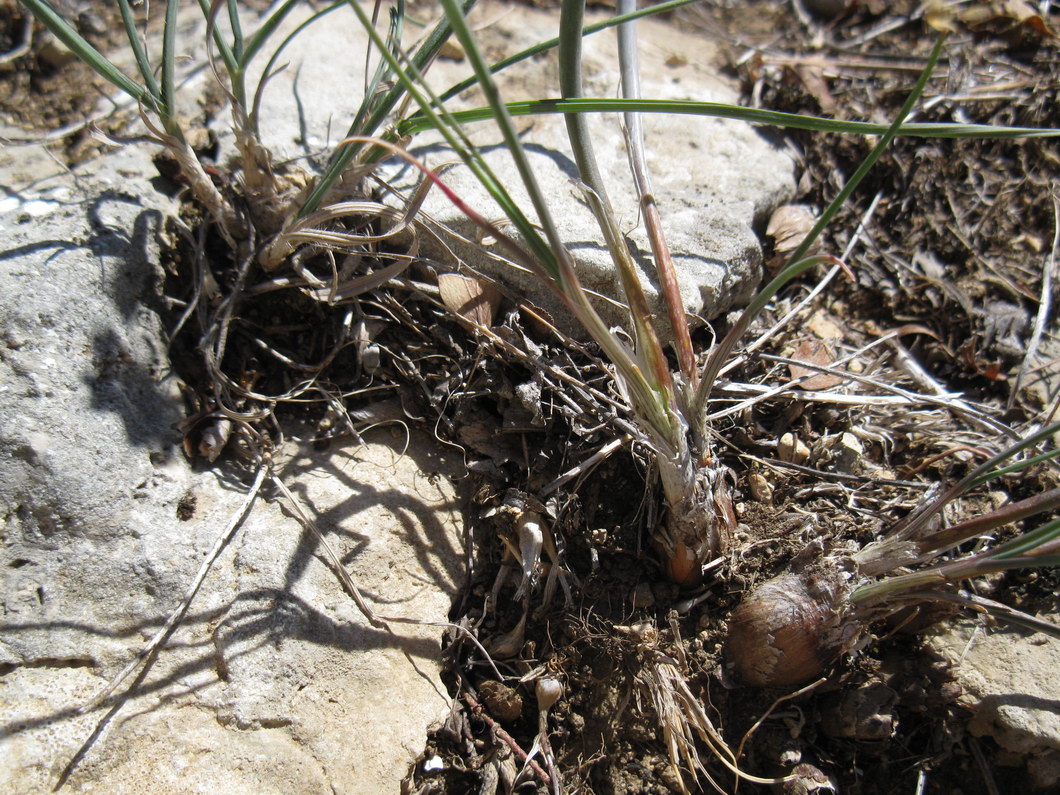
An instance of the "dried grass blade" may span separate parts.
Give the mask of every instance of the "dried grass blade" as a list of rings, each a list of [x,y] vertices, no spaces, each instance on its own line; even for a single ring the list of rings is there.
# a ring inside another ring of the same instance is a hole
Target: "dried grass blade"
[[[671,325],[679,366],[687,384],[694,390],[698,380],[690,334],[677,276],[662,226],[661,217],[652,191],[644,149],[643,131],[638,114],[627,113],[624,117],[627,133],[627,151],[654,260]],[[640,95],[639,70],[635,22],[629,21],[619,26],[619,49],[623,95],[630,99],[638,99]],[[624,15],[635,9],[636,0],[620,0],[617,11]]]

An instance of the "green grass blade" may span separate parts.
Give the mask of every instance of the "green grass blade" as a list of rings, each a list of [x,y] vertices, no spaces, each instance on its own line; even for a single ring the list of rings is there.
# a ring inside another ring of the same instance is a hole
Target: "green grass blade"
[[[993,573],[1017,569],[1040,568],[1056,566],[1060,560],[1056,547],[1058,542],[1046,540],[1036,544],[1024,551],[1029,554],[1012,554],[1011,556],[999,557],[988,552],[939,564],[930,570],[939,572],[948,580],[952,582],[978,577]],[[1021,541],[1022,537],[1014,540]]]
[[[1019,440],[988,460],[932,501],[912,513],[892,528],[884,541],[897,541],[917,537],[928,521],[948,504],[972,488],[987,482],[1005,470],[996,469],[1000,464],[1027,448],[1032,447],[1060,432],[1060,421]]]
[[[137,65],[148,91],[155,97],[160,97],[161,93],[141,35],[137,27],[129,0],[118,0],[118,5],[126,35],[132,48]]]
[[[693,421],[699,426],[713,383],[739,338],[776,291],[789,281],[819,262],[830,261],[841,264],[836,258],[815,257],[805,258],[810,245],[856,188],[893,139],[922,93],[942,51],[947,35],[941,34],[936,42],[928,62],[896,117],[878,143],[856,170],[801,244],[792,255],[784,269],[756,296],[727,335],[711,353],[692,403]]]
[[[364,147],[362,143],[339,148],[333,155],[325,172],[318,181],[297,214],[299,218],[317,209],[331,188]],[[442,45],[451,35],[452,29],[447,18],[442,18],[412,57],[412,64],[420,71],[424,70],[437,54]],[[364,123],[364,131],[372,135],[380,127],[406,91],[405,83],[399,81],[384,97],[378,104],[375,110]],[[462,0],[461,9],[464,14],[475,5],[476,0]],[[355,5],[356,0],[348,0],[351,6]]]
[[[370,135],[374,130],[365,129],[365,123],[372,114],[381,98],[378,92],[380,86],[388,79],[394,76],[393,68],[389,64],[395,62],[401,50],[401,42],[405,12],[404,0],[399,0],[397,7],[390,9],[390,26],[384,48],[394,56],[395,61],[388,61],[385,57],[381,58],[370,80],[366,83],[364,97],[349,130],[349,135],[354,136]],[[366,70],[368,65],[366,59]]]
[[[118,68],[90,44],[43,0],[22,0],[30,13],[80,59],[88,65],[101,76],[133,98],[146,104],[153,110],[157,110],[156,97]]]
[[[988,553],[988,557],[993,560],[1000,560],[1020,556],[1032,551],[1053,540],[1060,537],[1060,517],[1032,531],[1027,532],[995,548]]]
[[[1030,497],[947,527],[931,534],[919,542],[920,555],[936,555],[977,536],[986,534],[1004,526],[1038,514],[1060,509],[1060,488],[1054,488]]]
[[[1060,421],[1044,428],[1013,444],[978,467],[959,484],[962,488],[961,493],[991,480],[995,475],[995,467],[1027,448],[1032,447],[1060,432]],[[1057,451],[1051,451],[1045,455],[1050,458],[1056,455]]]
[[[591,35],[628,21],[667,12],[692,3],[699,0],[669,0],[627,14],[617,15],[607,20],[587,26],[582,29],[582,36]],[[545,41],[505,58],[489,67],[490,73],[495,74],[510,66],[557,47],[560,41],[559,36]],[[445,101],[475,85],[478,79],[472,76],[447,89],[441,96],[441,100]]]
[[[292,9],[298,5],[299,0],[287,0],[266,18],[245,43],[245,48],[239,61],[239,67],[244,70],[279,27]],[[335,8],[342,3],[335,3]]]
[[[177,14],[179,7],[177,0],[168,0],[166,4],[166,10],[163,33],[162,67],[161,72],[161,119],[166,130],[170,134],[181,138],[179,129],[173,116],[175,105],[175,72],[176,50]]]
[[[751,302],[725,336],[711,352],[703,371],[692,406],[693,415],[697,422],[702,415],[714,381],[735,347],[754,319],[784,285],[816,265],[826,263],[843,265],[840,261],[829,255],[817,255],[789,264],[782,270],[763,288],[754,297]]]
[[[518,170],[521,179],[527,190],[547,240],[547,247],[533,244],[536,252],[549,267],[554,279],[562,279],[557,262],[563,247],[547,204],[526,157],[511,119],[505,111],[497,87],[490,78],[487,65],[466,23],[464,13],[454,0],[441,0],[454,34],[460,42],[471,66],[479,80],[480,86],[490,105],[496,112],[495,120]],[[533,234],[534,239],[540,240],[539,235]]]
[[[1019,472],[1038,464],[1048,461],[1060,456],[1060,449],[1046,452],[993,471],[989,471],[975,478],[972,482],[969,487],[974,487],[990,481],[996,478]]]
[[[215,15],[222,0],[198,0],[200,8],[208,22],[208,29],[212,32],[212,37],[224,64],[227,73],[231,77],[238,72],[239,65],[230,47],[224,38],[221,31],[215,24]]]
[[[262,71],[262,76],[256,88],[250,118],[252,128],[257,134],[261,102],[268,79],[273,74],[278,60],[288,45],[293,41],[308,27],[339,8],[347,5],[348,0],[335,0],[331,4],[315,12],[300,24],[289,34],[285,38],[273,52]],[[264,43],[264,38],[259,42],[255,41],[256,33],[247,47],[247,62]],[[299,0],[289,0],[292,7]],[[276,20],[274,28],[283,20]]]
[[[507,110],[513,116],[582,113],[616,113],[620,112],[692,115],[730,119],[783,128],[820,132],[877,136],[888,133],[891,125],[854,121],[847,121],[783,112],[749,108],[737,105],[687,100],[670,100],[602,98],[568,99],[551,98],[507,103]],[[981,124],[941,123],[916,122],[901,125],[897,133],[903,136],[958,139],[990,138],[995,139],[1023,139],[1060,137],[1060,129],[994,126]],[[464,124],[493,119],[491,109],[483,107],[456,112],[453,117]],[[410,135],[427,129],[432,125],[422,116],[417,114],[403,121],[399,128],[402,135]]]
[[[397,78],[402,81],[409,96],[426,112],[438,116],[438,127],[446,141],[498,204],[507,218],[513,222],[535,253],[531,258],[535,264],[544,265],[550,279],[549,270],[555,271],[557,267],[551,256],[551,251],[531,223],[464,133],[459,124],[451,121],[448,111],[431,90],[420,71],[406,58],[403,65],[398,62],[399,52],[384,48],[373,28],[369,28],[369,34],[383,54],[383,58]],[[466,213],[468,208],[461,202],[456,202]],[[489,232],[494,233],[496,228],[490,228]]]
[[[233,56],[237,64],[243,63],[244,43],[244,37],[236,0],[227,0],[228,17],[233,39],[232,50]]]
[[[944,32],[938,38],[925,66],[894,120],[866,158],[861,163],[797,248],[791,255],[788,262],[793,263],[803,258],[832,219],[839,211],[899,132],[903,123],[921,96],[942,52],[947,37]]]
[[[657,393],[630,352],[609,330],[591,306],[577,279],[570,256],[565,249],[552,220],[548,205],[537,183],[514,127],[483,57],[455,0],[441,0],[454,32],[463,47],[484,94],[496,114],[496,121],[544,230],[548,249],[540,254],[555,270],[552,283],[578,319],[598,343],[619,372],[625,384],[636,412],[648,425],[647,430],[667,428],[671,421]],[[670,454],[671,439],[664,437],[658,441],[665,454]],[[528,242],[541,238],[536,234]]]
[[[603,235],[612,261],[618,273],[627,302],[634,332],[635,348],[646,364],[645,373],[660,396],[672,388],[672,382],[665,356],[652,322],[652,316],[630,252],[617,227],[605,184],[598,167],[586,118],[581,114],[567,114],[565,118],[569,141],[574,154],[581,181],[589,188],[586,197]],[[559,56],[561,93],[566,97],[580,97],[583,89],[581,63],[581,50],[585,0],[564,0],[561,13]],[[657,429],[665,436],[678,432],[678,423],[670,417],[664,427]],[[669,408],[670,400],[662,399],[663,409]]]
[[[465,136],[459,125],[447,123],[434,108],[439,107],[443,117],[447,112],[431,91],[416,66],[406,60],[404,67],[398,60],[398,54],[385,45],[368,16],[360,7],[355,5],[353,9],[360,22],[391,71],[401,83],[408,95],[427,113],[435,118],[436,125],[447,142],[500,206],[506,215],[520,231],[535,253],[522,256],[525,265],[532,268],[544,266],[546,278],[554,278],[552,274],[558,274],[558,267],[547,244],[542,240],[531,222],[525,216]],[[454,203],[478,223],[485,223],[438,180],[428,173]],[[498,231],[490,227],[491,234]],[[362,143],[362,138],[355,143]]]

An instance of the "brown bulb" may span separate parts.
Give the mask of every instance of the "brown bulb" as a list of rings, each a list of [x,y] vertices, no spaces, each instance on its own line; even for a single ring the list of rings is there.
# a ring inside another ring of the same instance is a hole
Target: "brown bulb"
[[[839,572],[832,570],[783,574],[764,583],[749,594],[731,616],[728,627],[727,654],[741,680],[750,685],[783,687],[800,684],[818,675],[844,651],[851,647],[851,640],[859,634],[855,622],[844,620],[846,613],[844,602],[848,590]]]

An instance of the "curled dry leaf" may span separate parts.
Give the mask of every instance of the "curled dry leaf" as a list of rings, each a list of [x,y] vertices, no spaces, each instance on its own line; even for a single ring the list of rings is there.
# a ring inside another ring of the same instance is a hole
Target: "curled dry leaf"
[[[518,532],[522,569],[522,578],[514,599],[520,599],[528,588],[532,589],[535,583],[537,566],[540,560],[544,537],[541,514],[531,511],[526,511],[520,515],[516,522],[516,527]]]
[[[232,429],[232,423],[228,418],[209,415],[203,416],[201,413],[197,416],[179,425],[184,432],[182,443],[184,451],[189,460],[202,456],[212,463],[216,461],[226,445],[231,435]]]
[[[791,364],[788,369],[793,380],[806,376],[810,376],[798,385],[802,389],[810,391],[824,390],[842,383],[844,379],[840,376],[821,372],[812,368]],[[826,344],[816,339],[810,338],[802,341],[794,353],[792,358],[811,364],[826,366],[833,364],[834,357]]]
[[[811,764],[802,763],[795,766],[792,771],[793,778],[783,785],[781,791],[784,795],[824,795],[839,792],[833,779]]]
[[[441,299],[447,308],[470,322],[487,328],[492,326],[501,301],[501,294],[495,285],[483,279],[456,273],[443,273],[438,275],[438,283]]]
[[[791,253],[796,250],[816,223],[816,216],[811,208],[804,204],[789,204],[777,208],[772,215],[767,227],[766,234],[774,240],[774,256],[770,263],[771,267],[783,264]]]
[[[500,659],[512,658],[520,652],[524,644],[527,613],[525,610],[516,626],[508,632],[493,639],[488,648],[491,655]]]
[[[977,32],[992,30],[1005,35],[1023,32],[1029,32],[1038,37],[1056,39],[1057,35],[1039,11],[1035,3],[1024,0],[993,0],[989,2],[973,2],[969,4],[948,3],[941,0],[934,0],[926,4],[925,21],[938,31],[956,32],[962,24]]]
[[[960,19],[973,29],[993,25],[1002,27],[1002,32],[1008,32],[1012,29],[1021,27],[1043,37],[1057,38],[1056,34],[1049,26],[1034,3],[1024,0],[994,0],[994,2],[974,3],[962,11]]]

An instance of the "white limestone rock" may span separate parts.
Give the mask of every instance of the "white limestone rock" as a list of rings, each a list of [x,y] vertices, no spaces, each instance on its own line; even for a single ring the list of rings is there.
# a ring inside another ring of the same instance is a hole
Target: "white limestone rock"
[[[1028,770],[1035,785],[1044,789],[1054,788],[1060,780],[1060,714],[1055,707],[1060,701],[1060,682],[1054,673],[1060,668],[1060,643],[1041,634],[1001,627],[985,633],[975,620],[962,620],[946,624],[925,640],[929,648],[952,665],[952,674],[962,689],[961,702],[972,711],[968,727],[973,736],[991,736],[1001,748],[1026,760]]]
[[[428,726],[445,714],[449,700],[439,678],[440,628],[398,626],[392,635],[367,625],[298,523],[276,503],[262,498],[210,574],[182,625],[127,703],[101,724],[107,710],[77,714],[142,647],[182,598],[200,564],[246,492],[247,474],[229,465],[194,469],[185,462],[173,424],[184,415],[168,366],[162,324],[155,311],[160,298],[159,232],[170,203],[151,189],[151,149],[131,147],[22,195],[50,206],[37,215],[20,206],[0,215],[6,250],[0,257],[0,579],[0,792],[49,791],[80,752],[66,785],[74,791],[231,792],[393,792],[422,747]],[[335,445],[327,453],[293,446],[283,451],[279,470],[339,554],[373,606],[387,613],[444,621],[461,574],[461,540],[454,492],[445,477],[455,465],[425,439],[379,431],[365,445]],[[99,724],[103,732],[85,747]]]
[[[746,302],[761,280],[761,251],[755,229],[764,227],[772,210],[795,194],[794,159],[772,134],[741,122],[700,117],[643,115],[649,167],[688,314],[708,319]],[[284,52],[292,66],[272,79],[264,95],[262,135],[271,148],[289,157],[309,156],[342,138],[357,105],[363,70],[364,35],[355,24],[314,24]],[[609,323],[628,326],[617,277],[578,185],[562,116],[520,117],[517,122],[534,171],[567,246],[577,259],[583,285],[604,296],[596,303]],[[739,99],[735,82],[719,73],[716,45],[709,39],[654,20],[639,21],[642,96],[661,99],[689,99],[734,103]],[[655,281],[648,240],[639,225],[639,209],[626,156],[620,117],[601,113],[590,118],[599,166],[608,181],[610,198],[639,263],[654,313],[668,334],[668,324]],[[488,56],[498,59],[558,34],[558,14],[523,6],[484,1],[469,18]],[[575,328],[558,298],[539,280],[497,260],[477,245],[462,244],[447,234],[447,240],[464,263],[491,274],[551,312],[569,332]],[[558,68],[555,51],[508,68],[497,76],[505,100],[558,97]],[[615,30],[606,30],[584,39],[586,95],[611,98],[620,94]],[[510,156],[492,122],[467,125],[469,136],[483,150],[487,162],[531,219],[535,218]],[[445,169],[444,179],[470,207],[492,220],[501,218],[499,208],[463,165]],[[423,210],[439,227],[475,240],[479,232],[438,190],[432,190]],[[409,150],[435,168],[458,159],[436,133],[422,133],[411,140]],[[439,58],[427,76],[440,92],[471,74],[467,62]],[[406,198],[420,177],[411,167],[395,163],[383,171]],[[473,89],[448,104],[451,110],[483,106],[479,93]],[[426,245],[424,251],[449,269],[456,266],[440,247]]]

